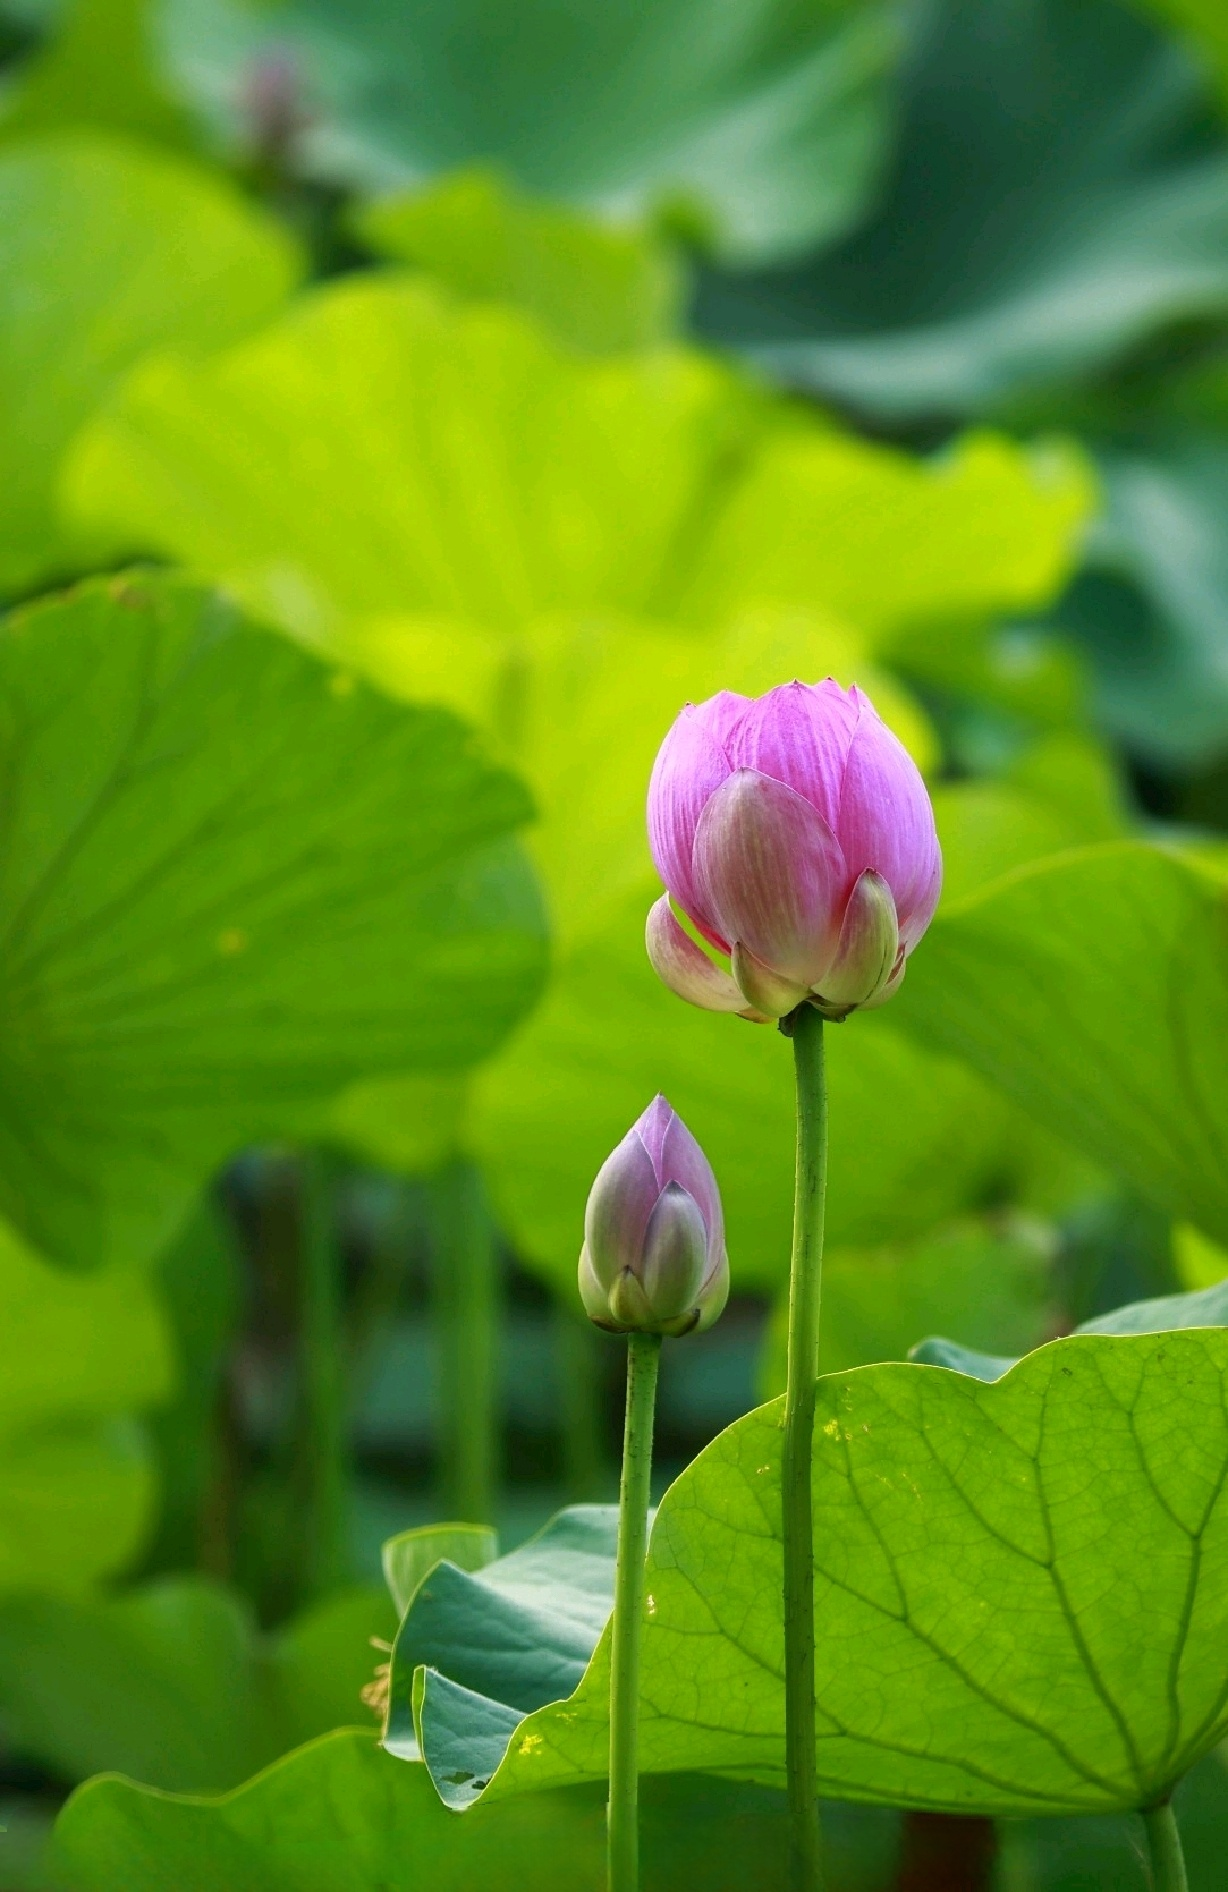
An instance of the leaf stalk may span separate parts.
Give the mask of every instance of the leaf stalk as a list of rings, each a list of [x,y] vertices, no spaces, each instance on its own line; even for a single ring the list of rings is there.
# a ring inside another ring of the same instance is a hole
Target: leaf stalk
[[[827,1163],[827,1105],[823,1018],[815,1008],[804,1004],[790,1019],[796,1078],[797,1126],[793,1241],[790,1276],[782,1484],[784,1587],[786,1756],[790,1838],[790,1865],[792,1892],[821,1892],[822,1874],[816,1776],[813,1519],[812,1514],[812,1451],[817,1379]]]
[[[645,1586],[645,1560],[650,1492],[655,1402],[661,1343],[660,1335],[635,1333],[628,1337],[628,1369],[611,1658],[609,1793],[607,1842],[608,1892],[639,1892],[638,1791],[638,1720],[640,1655]]]
[[[1153,1892],[1188,1892],[1188,1882],[1179,1831],[1171,1803],[1165,1802],[1158,1806],[1144,1810],[1142,1815],[1149,1845]]]

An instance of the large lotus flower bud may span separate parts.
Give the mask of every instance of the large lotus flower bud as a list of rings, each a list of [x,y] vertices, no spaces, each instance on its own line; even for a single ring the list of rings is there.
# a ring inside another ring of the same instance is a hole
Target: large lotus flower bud
[[[648,798],[649,835],[654,861],[668,891],[648,915],[647,948],[654,967],[670,989],[693,1004],[761,1020],[782,1017],[807,1000],[831,1019],[883,1002],[900,986],[906,960],[933,917],[941,886],[941,857],[929,796],[916,766],[864,694],[829,680],[812,687],[794,681],[753,700],[727,691],[681,711],[654,763]],[[728,965],[716,963],[678,922],[676,907]]]
[[[699,1145],[663,1096],[658,1095],[602,1166],[590,1192],[585,1215],[585,1239],[579,1263],[579,1288],[585,1311],[596,1324],[610,1331],[680,1335],[705,1329],[717,1319],[728,1297],[729,1277],[721,1203],[715,1177]]]

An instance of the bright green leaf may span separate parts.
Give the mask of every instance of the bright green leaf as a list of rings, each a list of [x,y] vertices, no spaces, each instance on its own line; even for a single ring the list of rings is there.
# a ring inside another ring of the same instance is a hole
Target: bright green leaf
[[[506,303],[523,308],[562,341],[586,353],[614,353],[665,341],[676,327],[682,288],[680,267],[663,245],[635,228],[611,226],[520,194],[495,172],[473,168],[453,175],[426,190],[385,198],[364,207],[355,217],[356,233],[377,252],[430,273],[466,300]]]
[[[1142,843],[1120,842],[1026,867],[941,915],[915,957],[892,1017],[927,1043],[962,1056],[1052,1130],[1156,1202],[1221,1239],[1228,1233],[1228,1090],[1222,1082],[1228,1050],[1228,969],[1225,890],[1216,880],[1179,858]]]
[[[932,799],[943,852],[943,910],[1013,868],[1080,845],[1121,838],[1127,826],[1120,788],[1106,755],[1087,740],[1071,734],[1057,734],[1037,743],[1000,776],[937,786]]]
[[[819,1785],[839,1796],[996,1814],[1110,1811],[1154,1804],[1228,1729],[1228,1420],[1225,1416],[1228,1332],[1217,1329],[1125,1337],[1077,1336],[1039,1350],[994,1384],[915,1364],[868,1367],[820,1381],[815,1441],[816,1681]],[[646,1773],[696,1767],[777,1783],[784,1775],[780,1516],[780,1403],[754,1411],[722,1434],[666,1493],[650,1540],[641,1688],[640,1759]],[[607,1749],[608,1631],[576,1693],[519,1721],[485,1799],[604,1776]],[[440,1785],[455,1804],[478,1790],[460,1765],[460,1696],[444,1687],[450,1778]],[[428,1669],[420,1712],[423,1752],[431,1764],[435,1676]]]
[[[11,591],[75,560],[74,544],[61,533],[54,511],[54,482],[68,440],[127,368],[151,346],[208,347],[227,345],[271,316],[290,291],[301,266],[294,245],[282,230],[247,206],[220,179],[176,161],[94,136],[72,135],[5,149],[0,158],[0,479],[5,498],[0,524],[0,591]]]
[[[445,664],[428,660],[432,636],[464,671],[481,671],[503,705],[496,722],[513,734],[525,630],[558,614],[686,621],[708,631],[763,608],[833,617],[878,636],[934,615],[1032,607],[1047,602],[1067,571],[1091,496],[1083,465],[1063,451],[1031,456],[997,436],[975,436],[929,464],[781,413],[706,357],[677,350],[616,362],[579,361],[551,347],[532,323],[510,311],[456,308],[423,284],[388,278],[332,285],[304,299],[283,321],[207,363],[165,359],[144,366],[78,443],[66,478],[67,501],[80,521],[187,561],[296,633],[386,673],[410,614],[403,666],[438,678]]]
[[[1173,1229],[1173,1258],[1177,1273],[1186,1291],[1196,1291],[1213,1286],[1228,1277],[1228,1252],[1190,1225],[1180,1225]]]
[[[441,713],[398,706],[315,662],[281,637],[250,629],[232,608],[180,580],[152,577],[103,582],[11,618],[0,637],[0,725],[9,762],[0,893],[0,1202],[55,1258],[84,1262],[157,1250],[208,1173],[234,1149],[314,1122],[346,1083],[365,1073],[460,1070],[488,1052],[537,992],[543,953],[540,912],[526,867],[507,839],[529,810],[518,783],[484,763],[466,732]]]
[[[0,1593],[32,1589],[74,1594],[126,1563],[139,1546],[154,1499],[153,1471],[147,1444],[130,1416],[166,1398],[172,1373],[167,1330],[148,1282],[128,1268],[110,1268],[85,1277],[66,1276],[43,1261],[5,1224],[0,1222],[0,1330],[5,1334],[5,1369],[0,1385]]]
[[[211,1802],[143,1792],[126,1781],[103,1777],[77,1791],[56,1829],[61,1870],[77,1892],[243,1892],[419,1892],[426,1885],[438,1892],[568,1892],[599,1883],[604,1855],[604,1806],[600,1791],[535,1795],[458,1820],[439,1804],[424,1767],[408,1765],[380,1752],[373,1737],[349,1730],[312,1743],[232,1794]],[[643,1783],[641,1796],[644,1892],[670,1892],[687,1883],[711,1892],[784,1892],[788,1879],[781,1796],[761,1789],[685,1777]],[[884,1880],[848,1877],[850,1892],[880,1892]]]
[[[233,140],[247,130],[235,113],[245,78],[263,56],[293,59],[310,121],[301,145],[304,162],[314,171],[386,187],[479,161],[496,164],[532,193],[619,211],[665,210],[711,237],[725,253],[759,257],[795,250],[844,226],[858,210],[878,167],[898,36],[890,9],[843,0],[800,11],[787,0],[735,0],[715,16],[702,0],[586,0],[561,18],[550,0],[521,0],[513,20],[493,21],[477,0],[276,0],[255,8],[235,0],[167,0],[164,29],[175,74]]]

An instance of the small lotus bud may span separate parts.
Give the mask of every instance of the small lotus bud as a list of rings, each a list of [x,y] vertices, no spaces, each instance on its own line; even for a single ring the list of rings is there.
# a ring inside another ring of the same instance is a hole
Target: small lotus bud
[[[649,843],[668,893],[649,916],[649,957],[666,985],[693,1004],[753,1018],[781,1018],[806,1001],[833,1019],[883,1002],[900,986],[907,958],[932,919],[941,886],[941,857],[928,792],[910,757],[856,686],[846,692],[831,679],[814,687],[792,682],[753,700],[727,692],[682,711],[666,738],[655,763],[648,799]],[[729,964],[729,971],[707,957],[678,923],[675,907]]]
[[[720,1315],[728,1295],[729,1275],[720,1198],[714,1175],[700,1147],[663,1097],[658,1096],[604,1163],[591,1190],[585,1215],[585,1239],[579,1263],[579,1291],[587,1315],[608,1331],[679,1335],[707,1328]]]

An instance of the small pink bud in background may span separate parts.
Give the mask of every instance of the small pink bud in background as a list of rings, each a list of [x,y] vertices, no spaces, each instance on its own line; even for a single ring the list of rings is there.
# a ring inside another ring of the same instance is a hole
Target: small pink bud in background
[[[649,958],[665,984],[692,1004],[758,1019],[781,1018],[807,1000],[833,1020],[883,1002],[899,988],[907,958],[932,919],[941,887],[941,858],[928,791],[912,759],[856,685],[846,692],[832,678],[812,687],[794,681],[753,700],[727,691],[681,711],[655,762],[647,802],[652,855],[668,892],[650,911],[646,938]],[[729,963],[728,972],[706,955],[678,922],[675,906]]]
[[[596,1324],[610,1331],[679,1335],[708,1328],[721,1313],[728,1295],[729,1273],[720,1196],[713,1172],[697,1142],[663,1097],[658,1095],[602,1166],[590,1192],[585,1217],[585,1239],[579,1263],[579,1289],[586,1312]]]

